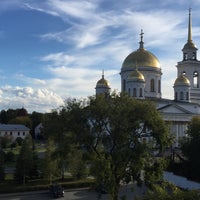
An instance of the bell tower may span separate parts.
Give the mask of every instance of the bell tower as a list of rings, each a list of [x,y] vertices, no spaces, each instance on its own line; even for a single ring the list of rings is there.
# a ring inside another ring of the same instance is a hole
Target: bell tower
[[[188,31],[188,37],[187,41],[182,50],[183,54],[183,60],[177,63],[177,77],[181,77],[183,75],[189,80],[190,84],[190,98],[191,102],[198,103],[200,104],[200,62],[197,58],[197,50],[198,50],[196,46],[193,42],[192,37],[192,24],[191,9],[189,9]]]

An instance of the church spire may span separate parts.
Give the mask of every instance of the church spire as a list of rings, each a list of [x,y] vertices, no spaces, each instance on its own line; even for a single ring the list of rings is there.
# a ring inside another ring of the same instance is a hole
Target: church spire
[[[189,8],[189,17],[188,30],[188,43],[192,42],[192,27],[191,14],[191,8]]]
[[[140,43],[139,41],[140,47],[140,49],[143,49],[144,47],[143,37],[144,33],[142,29],[141,28],[140,39]]]
[[[188,29],[188,37],[187,42],[184,46],[182,50],[183,52],[183,61],[192,60],[197,60],[197,50],[198,50],[192,40],[192,25],[191,12],[191,8],[189,8],[189,14]]]
[[[102,79],[104,79],[104,68],[102,71]]]

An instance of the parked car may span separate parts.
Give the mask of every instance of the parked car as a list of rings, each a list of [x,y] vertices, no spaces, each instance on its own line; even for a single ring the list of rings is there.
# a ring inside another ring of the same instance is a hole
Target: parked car
[[[64,190],[62,186],[58,184],[54,184],[50,186],[50,191],[54,198],[63,197],[64,197]]]

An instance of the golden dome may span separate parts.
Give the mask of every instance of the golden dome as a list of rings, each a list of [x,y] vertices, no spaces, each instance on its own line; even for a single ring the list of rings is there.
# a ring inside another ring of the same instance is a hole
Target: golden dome
[[[96,86],[99,87],[103,87],[101,86],[108,87],[109,87],[109,82],[105,79],[104,78],[103,74],[102,77],[97,83]]]
[[[132,72],[128,78],[128,80],[139,81],[143,81],[144,83],[145,79],[142,73],[137,70],[136,70]]]
[[[188,78],[184,75],[180,75],[175,81],[174,85],[186,85],[190,86],[190,82]]]
[[[139,48],[138,50],[133,52],[126,57],[122,65],[122,68],[129,67],[135,67],[136,63],[138,67],[151,67],[160,68],[160,64],[158,59],[157,59],[155,55],[148,51],[143,48]]]

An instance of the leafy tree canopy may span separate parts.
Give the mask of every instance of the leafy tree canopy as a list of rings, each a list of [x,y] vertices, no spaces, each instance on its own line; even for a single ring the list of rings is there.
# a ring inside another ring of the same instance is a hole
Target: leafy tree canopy
[[[198,159],[200,152],[200,117],[198,116],[194,117],[193,117],[188,127],[188,131],[187,133],[188,135],[183,142],[182,147],[183,154],[187,157],[188,161],[188,175],[191,178],[195,179],[200,180],[200,160]]]
[[[93,175],[96,177],[97,182],[105,185],[108,189],[113,199],[118,199],[118,193],[121,182],[137,181],[140,183],[143,175],[146,182],[151,182],[160,178],[164,166],[162,158],[153,156],[157,152],[161,152],[168,143],[168,131],[161,117],[157,111],[154,104],[149,101],[140,101],[129,97],[125,94],[114,94],[110,97],[106,98],[104,96],[90,97],[87,102],[83,100],[78,103],[66,102],[66,109],[70,114],[70,127],[73,132],[76,133],[76,139],[80,144],[90,155]],[[145,142],[145,139],[150,139],[152,142]],[[150,137],[145,138],[145,135]]]

